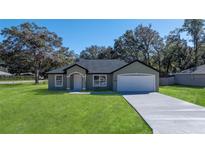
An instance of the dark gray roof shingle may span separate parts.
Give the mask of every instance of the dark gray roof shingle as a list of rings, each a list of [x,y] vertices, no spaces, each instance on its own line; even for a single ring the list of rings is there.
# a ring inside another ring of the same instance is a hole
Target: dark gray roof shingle
[[[48,72],[46,73],[51,74],[64,73],[64,69],[72,65],[67,65],[65,66],[64,66],[60,68],[55,69]]]
[[[127,63],[121,60],[80,60],[77,64],[87,69],[89,73],[110,73],[115,70],[127,64]]]
[[[88,70],[88,73],[110,73],[119,68],[127,64],[127,63],[122,60],[115,60],[117,59],[111,60],[91,60],[79,59],[81,60],[71,65],[65,66],[61,68],[56,69],[48,72],[46,73],[53,73],[51,74],[60,73],[64,73],[65,70],[70,67],[76,64]]]

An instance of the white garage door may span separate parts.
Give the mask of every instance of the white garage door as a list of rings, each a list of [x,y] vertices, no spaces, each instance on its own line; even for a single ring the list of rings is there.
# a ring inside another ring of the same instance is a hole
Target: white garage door
[[[135,75],[134,74],[130,75],[118,75],[117,78],[117,91],[126,92],[148,92],[155,91],[155,76],[153,75],[147,75],[139,74]]]

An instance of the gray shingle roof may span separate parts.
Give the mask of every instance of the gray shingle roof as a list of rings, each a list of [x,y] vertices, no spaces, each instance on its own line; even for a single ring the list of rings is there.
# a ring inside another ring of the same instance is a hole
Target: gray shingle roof
[[[187,69],[179,73],[184,73],[197,74],[205,74],[205,63],[204,65],[196,66],[198,67],[193,67],[189,69]]]
[[[67,65],[65,66],[64,66],[60,68],[55,69],[48,72],[46,73],[51,74],[53,74],[62,73],[60,74],[64,73],[64,69],[72,65]]]
[[[65,70],[70,67],[71,67],[76,64],[88,70],[88,73],[110,73],[119,68],[127,64],[127,63],[122,60],[91,60],[79,59],[81,60],[71,65],[63,66],[65,67],[60,68],[47,72],[49,74],[61,73],[65,73]]]

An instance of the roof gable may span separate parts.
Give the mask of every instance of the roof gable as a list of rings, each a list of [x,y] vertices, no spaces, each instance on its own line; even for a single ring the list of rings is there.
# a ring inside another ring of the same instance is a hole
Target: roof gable
[[[74,64],[69,66],[63,69],[63,71],[65,71],[75,66],[77,66],[81,68],[86,70],[87,72],[88,70],[88,69],[76,63]]]
[[[138,60],[136,60],[132,61],[132,62],[125,65],[117,69],[110,73],[113,73],[121,69],[126,67],[127,66],[136,62],[140,63],[140,64],[144,65],[149,68],[150,68],[155,71],[158,72],[160,72],[158,70],[142,62]]]

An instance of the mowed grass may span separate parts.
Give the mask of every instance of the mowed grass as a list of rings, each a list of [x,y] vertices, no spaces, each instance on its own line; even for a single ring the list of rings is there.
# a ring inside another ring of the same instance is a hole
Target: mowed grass
[[[178,85],[175,85],[171,86],[161,86],[160,89],[160,93],[175,97],[181,99],[198,105],[205,106],[205,88],[201,87],[184,86]]]
[[[23,84],[21,85],[0,85],[0,133],[27,133],[32,134],[36,133],[41,134],[58,133],[56,134],[79,133],[87,133],[91,134],[96,133],[104,133],[108,134],[113,133],[124,133],[128,134],[143,133],[152,133],[151,129],[126,101],[119,95],[71,95],[64,91],[48,91],[46,84],[35,85],[29,84]]]

